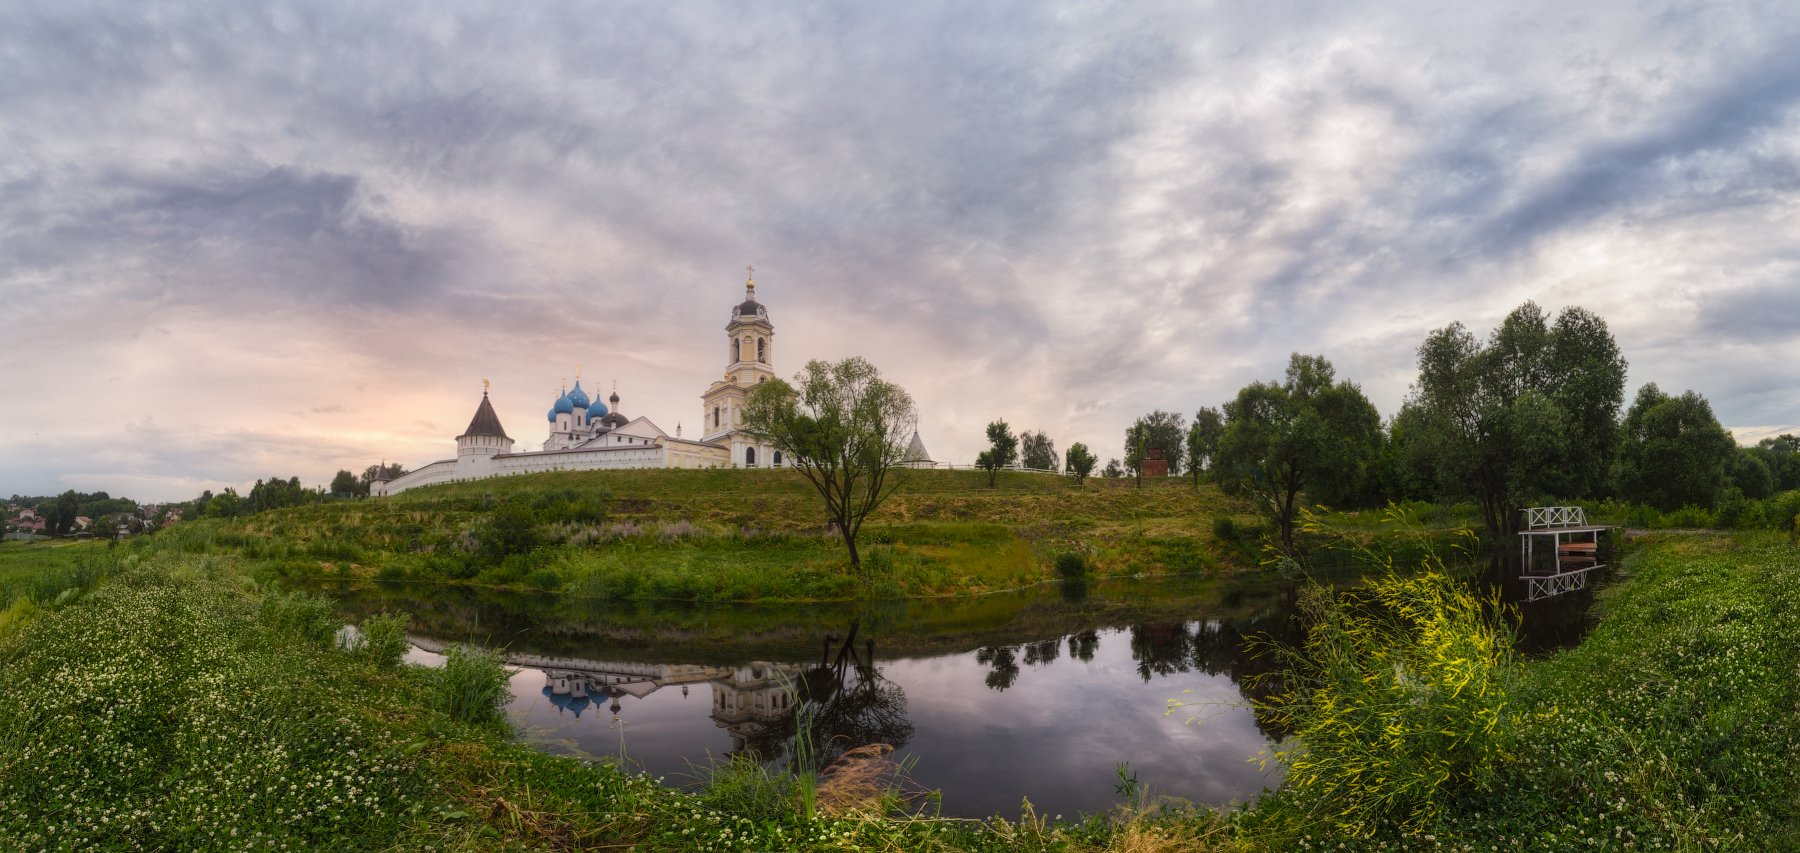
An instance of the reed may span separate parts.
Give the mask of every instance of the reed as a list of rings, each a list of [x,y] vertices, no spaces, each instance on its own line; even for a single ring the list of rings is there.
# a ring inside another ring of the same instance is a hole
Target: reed
[[[472,725],[505,727],[505,707],[511,699],[509,683],[513,671],[506,668],[504,651],[459,644],[446,649],[445,664],[438,672],[431,706],[454,720]]]

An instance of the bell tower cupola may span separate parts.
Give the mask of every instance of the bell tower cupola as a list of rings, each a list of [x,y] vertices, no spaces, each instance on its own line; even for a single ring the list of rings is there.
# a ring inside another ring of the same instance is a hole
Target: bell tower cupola
[[[703,441],[731,446],[733,466],[769,467],[777,457],[767,448],[760,447],[739,431],[743,409],[751,390],[761,383],[775,378],[773,347],[774,333],[768,310],[757,298],[753,266],[746,280],[744,301],[732,307],[727,327],[727,364],[721,381],[715,381],[703,396]]]
[[[731,318],[726,328],[728,341],[726,381],[747,387],[775,376],[773,369],[773,329],[766,307],[757,301],[752,266],[746,284],[745,300],[732,308]]]

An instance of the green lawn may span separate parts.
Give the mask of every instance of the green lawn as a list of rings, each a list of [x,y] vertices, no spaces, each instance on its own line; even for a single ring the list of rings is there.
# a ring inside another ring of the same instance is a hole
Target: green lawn
[[[335,577],[465,583],[554,590],[576,595],[716,601],[799,600],[977,594],[1028,586],[1055,576],[1051,565],[1059,554],[1078,553],[1092,576],[1202,574],[1220,570],[1257,569],[1265,558],[1266,524],[1213,486],[1181,480],[1090,480],[1080,487],[1063,477],[1003,472],[992,489],[981,471],[908,471],[903,488],[870,518],[859,539],[865,570],[853,574],[842,540],[823,525],[821,503],[809,484],[791,470],[664,470],[544,473],[411,490],[391,498],[298,507],[227,520],[184,522],[158,536],[197,551],[226,551],[262,565],[258,577]],[[536,543],[527,553],[488,553],[489,524],[511,507],[532,515]],[[1352,532],[1368,543],[1406,548],[1408,533],[1390,524]]]

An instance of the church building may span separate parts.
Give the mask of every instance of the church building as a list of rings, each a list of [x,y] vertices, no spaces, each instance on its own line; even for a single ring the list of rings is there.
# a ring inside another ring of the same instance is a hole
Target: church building
[[[698,440],[671,436],[644,416],[629,418],[622,413],[616,385],[607,401],[589,397],[580,382],[553,401],[547,415],[548,433],[541,451],[516,452],[485,391],[465,432],[456,438],[457,458],[435,462],[392,480],[377,479],[370,484],[371,496],[389,495],[424,485],[544,471],[637,468],[785,467],[782,455],[741,431],[742,412],[752,388],[773,377],[773,327],[766,307],[756,301],[754,278],[747,280],[745,301],[733,307],[727,331],[727,366],[722,377],[702,393],[702,435]]]

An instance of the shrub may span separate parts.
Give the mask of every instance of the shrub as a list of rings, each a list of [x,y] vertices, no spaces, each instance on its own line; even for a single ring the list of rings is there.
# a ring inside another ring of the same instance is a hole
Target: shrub
[[[1086,560],[1079,553],[1071,552],[1065,552],[1057,555],[1055,559],[1055,566],[1058,574],[1067,578],[1078,578],[1084,576],[1087,572]]]
[[[562,579],[556,571],[547,568],[534,571],[525,577],[524,581],[528,586],[542,590],[554,590],[562,585]]]
[[[410,647],[405,632],[410,623],[410,614],[401,612],[380,614],[367,619],[360,625],[363,638],[361,652],[366,658],[379,667],[392,668],[399,665]]]
[[[342,624],[335,618],[335,606],[331,600],[322,596],[299,592],[288,593],[270,592],[264,596],[259,608],[259,616],[262,623],[274,632],[320,645],[329,644]]]
[[[504,725],[504,710],[511,697],[509,686],[511,671],[506,668],[504,655],[500,650],[481,649],[465,645],[458,645],[447,648],[445,665],[439,673],[433,696],[433,708],[458,721],[475,725]]]
[[[1366,836],[1390,821],[1417,832],[1439,820],[1452,794],[1473,788],[1492,773],[1501,759],[1502,741],[1513,721],[1508,700],[1519,670],[1513,650],[1514,636],[1494,599],[1482,599],[1438,570],[1412,577],[1392,575],[1340,596],[1319,585],[1307,586],[1300,605],[1310,621],[1305,649],[1269,646],[1288,663],[1288,691],[1257,703],[1259,714],[1290,730],[1306,748],[1279,752],[1277,759],[1286,765],[1284,789],[1308,816],[1325,814],[1338,832]]]
[[[491,564],[498,563],[511,556],[529,553],[538,545],[538,537],[532,512],[528,507],[510,503],[494,512],[478,532],[479,551],[484,561]]]
[[[1229,517],[1220,516],[1214,518],[1212,528],[1213,535],[1219,542],[1234,542],[1237,538],[1238,532],[1234,523]]]
[[[380,581],[402,581],[407,579],[407,572],[403,569],[397,566],[391,565],[387,565],[378,570],[373,579]]]
[[[1173,571],[1181,573],[1197,573],[1211,570],[1217,566],[1214,558],[1197,542],[1181,538],[1163,545],[1161,557],[1166,567]]]

